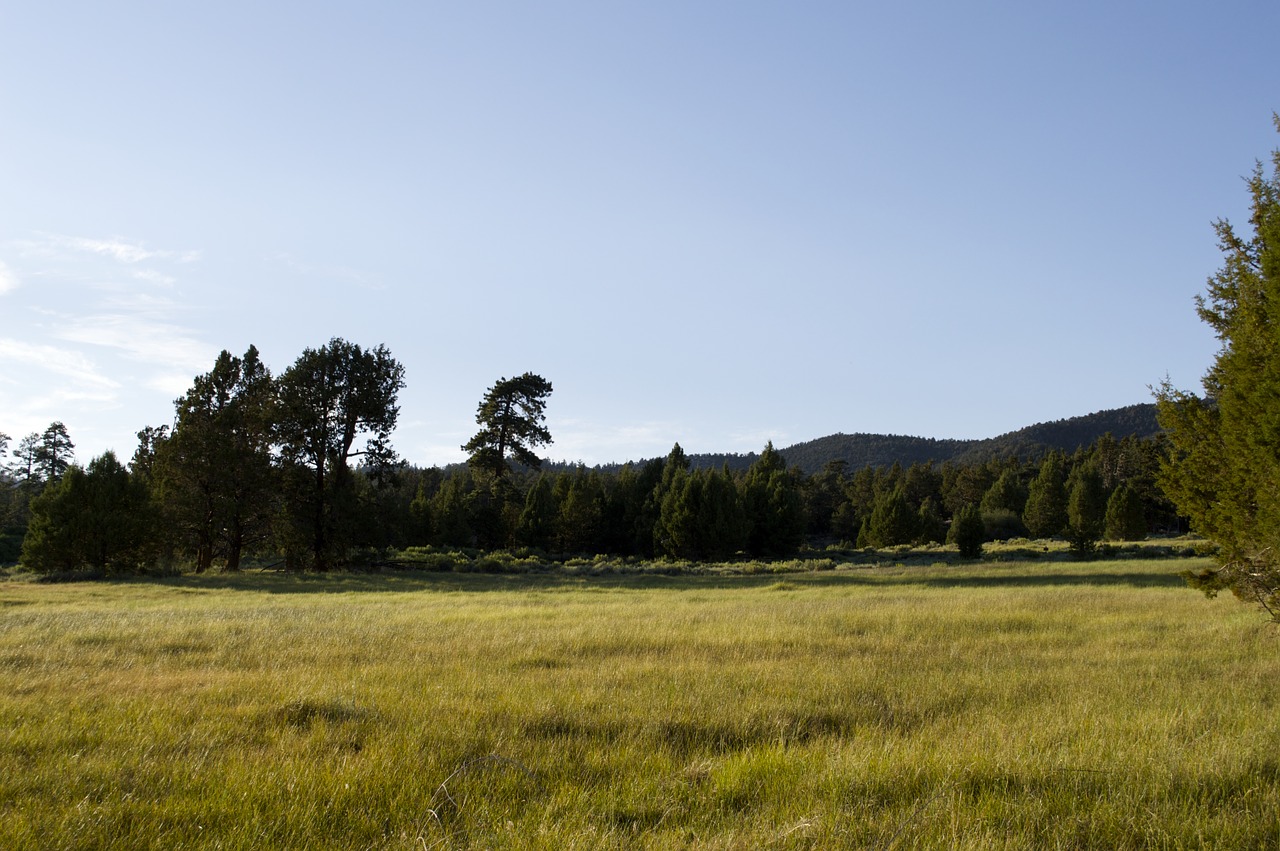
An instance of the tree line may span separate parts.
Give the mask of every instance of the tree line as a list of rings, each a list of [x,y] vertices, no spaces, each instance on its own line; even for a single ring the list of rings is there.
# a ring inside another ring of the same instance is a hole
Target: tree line
[[[602,554],[693,560],[787,557],[807,546],[873,547],[950,542],[974,556],[985,541],[1017,537],[1067,537],[1078,551],[1087,552],[1101,539],[1131,540],[1178,526],[1177,514],[1155,481],[1165,448],[1163,440],[1105,436],[1071,455],[1056,452],[1037,458],[850,469],[839,461],[807,475],[767,444],[746,470],[694,466],[678,443],[666,457],[606,469],[546,465],[536,452],[552,440],[544,420],[552,383],[533,373],[501,379],[486,391],[477,408],[478,433],[465,445],[467,464],[423,469],[404,462],[391,445],[405,370],[383,346],[370,349],[337,338],[304,353],[278,377],[271,374],[252,345],[241,357],[225,351],[176,403],[173,424],[141,429],[136,451],[126,464],[109,452],[78,466],[70,436],[62,422],[20,440],[4,467],[2,559],[45,573],[90,570],[102,573],[181,568],[237,570],[247,559],[297,569],[326,570],[416,546],[482,549],[523,548],[553,556]],[[8,450],[9,438],[0,434],[0,456]]]

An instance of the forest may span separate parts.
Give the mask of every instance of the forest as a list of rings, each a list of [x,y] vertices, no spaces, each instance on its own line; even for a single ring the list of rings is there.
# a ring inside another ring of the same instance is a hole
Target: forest
[[[405,370],[383,346],[368,349],[338,338],[305,353],[279,376],[272,376],[252,346],[240,357],[225,351],[176,403],[173,424],[140,429],[135,453],[124,462],[109,451],[82,466],[75,461],[72,436],[60,421],[17,442],[2,434],[0,561],[42,574],[105,575],[135,572],[234,570],[249,564],[318,571],[392,561],[404,550],[427,547],[518,551],[548,559],[602,555],[705,561],[788,558],[806,549],[888,547],[947,542],[972,557],[989,541],[1017,538],[1066,538],[1075,552],[1087,556],[1101,540],[1138,540],[1156,532],[1183,531],[1176,511],[1156,482],[1166,440],[1159,434],[1102,435],[1070,452],[1014,440],[1005,453],[971,451],[955,460],[851,466],[837,456],[808,473],[770,445],[733,465],[723,456],[690,458],[677,443],[666,457],[606,467],[545,463],[536,452],[553,440],[544,422],[552,384],[531,373],[495,382],[479,403],[467,464],[422,468],[400,459],[391,443]],[[1149,417],[1125,409],[1120,422],[1146,423]],[[815,467],[812,443],[803,458]]]

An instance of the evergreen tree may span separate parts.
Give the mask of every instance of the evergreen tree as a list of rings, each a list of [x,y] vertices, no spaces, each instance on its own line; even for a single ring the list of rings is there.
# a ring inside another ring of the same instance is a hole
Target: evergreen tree
[[[143,485],[129,474],[109,450],[91,461],[86,470],[74,464],[65,469],[61,477],[32,501],[30,526],[22,547],[22,564],[31,570],[43,573],[90,568],[102,573],[129,572],[141,565],[153,529],[149,495]]]
[[[750,467],[743,481],[742,496],[748,529],[747,538],[747,551],[754,556],[780,556],[796,552],[803,542],[805,523],[802,499],[798,482],[787,471],[785,461],[769,441],[756,461]]]
[[[915,539],[917,531],[917,514],[908,503],[904,489],[900,485],[891,491],[878,496],[867,523],[866,545],[876,547],[885,547],[909,544]]]
[[[838,460],[826,463],[821,471],[804,479],[802,486],[803,508],[806,519],[806,528],[809,534],[819,536],[835,534],[832,523],[837,508],[844,500],[844,476],[845,462]]]
[[[561,552],[586,553],[596,551],[603,511],[603,489],[598,472],[579,469],[573,477],[565,476],[561,478],[568,484],[559,503],[558,517],[556,525],[559,531],[560,548]]]
[[[998,478],[982,497],[980,507],[983,512],[990,512],[1004,510],[1019,516],[1023,514],[1028,498],[1028,490],[1023,484],[1017,469],[1009,468],[1002,472]]]
[[[47,485],[58,481],[74,461],[74,446],[65,425],[59,421],[51,424],[40,436],[39,441],[35,448],[33,461],[37,476],[41,482]]]
[[[999,474],[990,464],[979,464],[953,467],[954,473],[944,494],[945,505],[953,515],[963,507],[970,504],[978,506],[987,492],[995,482]]]
[[[522,545],[550,551],[555,538],[557,515],[557,508],[550,480],[545,474],[539,474],[532,487],[527,491],[524,506],[516,529],[516,539]]]
[[[430,500],[432,523],[433,542],[444,546],[469,547],[475,544],[475,535],[472,529],[469,506],[470,476],[465,472],[451,474],[443,480],[439,488]]]
[[[431,508],[431,492],[428,480],[425,476],[418,479],[414,497],[409,506],[410,524],[406,542],[408,546],[421,546],[429,544],[432,540],[434,535],[434,523]]]
[[[721,559],[730,557],[743,545],[745,536],[745,520],[736,486],[727,472],[704,469],[692,472],[676,467],[663,498],[660,517],[655,537],[663,552],[671,556],[696,560]]]
[[[468,462],[472,468],[497,478],[506,478],[512,462],[535,470],[543,463],[534,451],[537,447],[551,443],[552,436],[545,426],[545,407],[553,388],[550,382],[538,375],[528,372],[514,378],[500,378],[485,394],[478,407],[475,421],[483,427],[462,449],[470,454]]]
[[[279,377],[276,413],[276,437],[286,472],[285,483],[290,491],[284,503],[287,526],[280,534],[290,561],[299,565],[305,552],[313,569],[324,570],[344,561],[351,546],[361,541],[359,506],[350,464],[358,456],[363,468],[380,479],[400,464],[389,442],[398,417],[397,395],[404,386],[404,367],[382,346],[368,350],[336,337],[320,349],[308,349]]]
[[[139,447],[135,454],[135,468],[152,487],[178,548],[195,556],[197,573],[209,569],[216,555],[224,558],[226,570],[238,570],[244,550],[266,539],[277,486],[272,459],[272,425],[275,392],[273,380],[253,345],[241,359],[223,350],[209,373],[196,377],[191,388],[177,403],[174,430],[146,429],[139,433]]]
[[[1067,508],[1067,495],[1065,483],[1064,460],[1060,453],[1054,452],[1044,458],[1035,479],[1031,482],[1023,515],[1023,520],[1031,536],[1038,538],[1053,537],[1063,533],[1068,523]]]
[[[939,508],[939,503],[931,496],[925,499],[917,513],[917,541],[924,544],[933,543],[941,543],[946,540],[947,530],[946,523]]]
[[[1164,489],[1197,531],[1219,544],[1219,566],[1199,576],[1194,583],[1210,594],[1224,588],[1261,605],[1275,621],[1280,621],[1280,490],[1274,485],[1280,478],[1280,272],[1280,148],[1272,151],[1270,175],[1259,162],[1249,180],[1251,233],[1240,233],[1225,219],[1214,224],[1224,261],[1197,302],[1199,317],[1213,329],[1221,347],[1204,381],[1204,398],[1173,389],[1166,380],[1157,394],[1159,418],[1173,447],[1161,477]],[[1280,115],[1272,118],[1280,131]]]
[[[1104,533],[1107,495],[1102,483],[1102,476],[1091,465],[1082,465],[1073,470],[1069,484],[1068,511],[1068,537],[1072,551],[1080,555],[1091,553]]]
[[[663,459],[651,459],[637,471],[628,465],[620,472],[609,500],[610,505],[609,512],[613,529],[615,550],[626,554],[651,557],[655,554],[654,535],[660,512],[660,503],[655,496],[662,480],[665,463]]]
[[[976,505],[968,505],[961,508],[953,517],[947,541],[956,545],[962,558],[977,558],[981,556],[985,537],[985,530],[980,508]]]
[[[1145,539],[1147,532],[1147,526],[1142,501],[1137,491],[1126,482],[1122,482],[1112,493],[1107,505],[1105,520],[1105,537],[1110,540],[1133,541]]]

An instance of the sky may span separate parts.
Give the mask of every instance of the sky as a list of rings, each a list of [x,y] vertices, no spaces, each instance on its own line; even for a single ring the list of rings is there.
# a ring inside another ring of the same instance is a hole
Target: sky
[[[275,374],[332,338],[387,348],[407,369],[394,447],[420,467],[463,461],[481,395],[498,379],[532,371],[552,381],[545,457],[591,465],[662,456],[678,441],[689,452],[752,452],[844,431],[971,439],[1150,400],[1152,384],[1197,388],[1217,346],[1193,302],[1221,261],[1211,223],[1221,217],[1247,227],[1246,175],[1280,143],[1271,118],[1280,107],[1280,2],[1162,0],[1043,2],[773,2],[702,0],[627,2],[76,2],[48,1],[0,8],[0,431],[17,439],[63,421],[82,464],[109,448],[127,460],[141,428],[172,423],[175,401],[224,349],[238,355],[254,344]]]

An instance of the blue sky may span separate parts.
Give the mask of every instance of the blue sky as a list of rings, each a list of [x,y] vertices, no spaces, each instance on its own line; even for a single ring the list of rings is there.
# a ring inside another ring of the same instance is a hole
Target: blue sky
[[[1216,348],[1192,302],[1218,264],[1212,220],[1248,221],[1243,175],[1280,143],[1270,118],[1280,107],[1280,4],[1269,2],[775,2],[67,3],[10,3],[0,16],[0,430],[16,438],[63,420],[83,462],[107,448],[131,456],[138,428],[172,422],[173,402],[224,348],[238,354],[254,343],[275,373],[332,337],[389,348],[408,370],[395,446],[413,464],[461,461],[480,396],[497,378],[534,370],[552,381],[550,457],[591,464],[662,455],[678,440],[689,452],[746,452],[846,431],[979,439],[1042,422],[1150,400],[1149,384],[1196,387]]]

